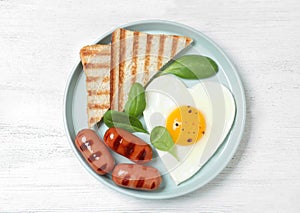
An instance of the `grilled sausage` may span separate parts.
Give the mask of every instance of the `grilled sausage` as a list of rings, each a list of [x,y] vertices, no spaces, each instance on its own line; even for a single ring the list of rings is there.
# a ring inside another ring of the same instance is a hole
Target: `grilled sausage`
[[[114,183],[122,187],[135,189],[139,190],[143,190],[150,191],[158,189],[162,181],[161,175],[157,169],[149,166],[140,165],[136,164],[119,164],[117,165],[116,165],[112,173],[112,179]]]
[[[107,147],[104,144],[98,136],[93,130],[89,129],[84,129],[80,131],[79,131],[76,137],[75,142],[77,148],[81,153],[85,159],[95,172],[100,175],[103,175],[112,171],[114,167],[115,162]]]
[[[132,161],[139,164],[143,164],[148,162],[151,161],[152,157],[152,150],[151,146],[142,140],[131,133],[127,131],[120,128],[116,128],[112,127],[114,128],[109,128],[106,132],[104,136],[104,141],[108,147],[109,147],[116,152],[128,158]]]

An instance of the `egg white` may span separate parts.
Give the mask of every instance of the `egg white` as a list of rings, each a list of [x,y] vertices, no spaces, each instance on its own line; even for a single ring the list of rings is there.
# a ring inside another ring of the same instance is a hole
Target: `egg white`
[[[165,166],[167,171],[177,185],[192,177],[211,157],[222,143],[226,137],[233,123],[235,115],[235,104],[233,96],[228,89],[218,82],[202,82],[188,89],[177,77],[170,75],[165,75],[155,79],[150,83],[146,89],[146,100],[147,104],[144,113],[144,120],[149,132],[156,126],[165,126],[165,122],[169,114],[177,107],[185,105],[189,105],[194,107],[201,111],[205,118],[206,122],[206,128],[205,133],[201,139],[195,144],[188,146],[184,146],[176,145],[175,149],[180,161],[177,161],[172,155],[167,152],[157,150],[158,154]]]

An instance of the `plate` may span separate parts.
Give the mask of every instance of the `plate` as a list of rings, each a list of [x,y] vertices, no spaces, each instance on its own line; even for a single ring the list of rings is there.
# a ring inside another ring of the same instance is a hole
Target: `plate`
[[[64,100],[64,122],[68,140],[75,154],[87,171],[103,184],[113,189],[125,194],[140,198],[151,199],[160,199],[173,198],[187,194],[200,188],[209,182],[219,174],[227,165],[233,156],[241,140],[245,125],[246,109],[245,96],[242,84],[237,72],[233,64],[223,51],[210,39],[200,32],[188,26],[174,22],[158,20],[151,20],[131,23],[119,27],[131,30],[140,31],[148,33],[167,34],[175,34],[187,36],[194,39],[192,47],[187,50],[186,54],[196,50],[200,54],[210,57],[218,63],[219,67],[219,73],[213,78],[229,88],[233,95],[236,103],[236,115],[235,120],[230,132],[224,142],[206,164],[191,178],[177,186],[167,174],[163,176],[163,185],[158,190],[150,192],[144,191],[138,191],[119,187],[114,184],[109,176],[100,176],[95,173],[85,161],[77,150],[74,143],[77,131],[87,127],[86,102],[85,77],[80,60],[76,65],[71,74],[67,83]],[[97,43],[105,44],[110,43],[112,30],[98,39]],[[161,163],[159,159],[149,164],[159,169]],[[105,129],[99,129],[99,134],[103,136]],[[114,154],[118,161],[119,156]],[[148,137],[142,134],[141,137]]]

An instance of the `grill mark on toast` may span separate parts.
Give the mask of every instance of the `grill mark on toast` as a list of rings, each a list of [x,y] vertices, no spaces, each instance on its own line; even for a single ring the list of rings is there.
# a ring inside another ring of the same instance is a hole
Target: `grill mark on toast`
[[[125,75],[124,66],[125,68],[126,50],[126,31],[123,29],[121,29],[120,34],[120,48],[119,65],[119,79],[118,90],[119,94],[118,103],[118,110],[121,111],[122,111],[123,101],[124,92],[123,87]]]
[[[86,76],[86,81],[87,83],[91,82],[95,82],[101,78],[98,76]]]
[[[109,76],[105,76],[102,80],[103,83],[109,82],[110,81],[110,77]]]
[[[96,117],[92,117],[89,119],[90,123],[95,123],[99,121],[102,117],[97,117],[99,116]]]
[[[179,36],[175,36],[177,35],[173,36],[172,44],[171,57],[172,58],[176,55],[176,51],[177,49]]]
[[[165,35],[161,35],[160,37],[159,48],[158,53],[158,57],[157,70],[158,70],[162,67],[163,57],[164,51],[165,37],[166,37]]]
[[[114,91],[118,88],[115,88],[116,81],[117,76],[115,76],[117,71],[115,64],[116,64],[116,59],[115,55],[119,50],[116,46],[116,42],[118,42],[119,38],[116,36],[118,35],[117,33],[118,31],[117,30],[112,33],[112,37],[111,54],[111,60],[110,79],[110,107],[111,109],[115,109],[114,104],[116,100],[114,99],[118,98],[114,96],[117,96],[116,91]]]
[[[80,52],[81,56],[84,57],[88,57],[92,55],[97,55],[106,56],[110,56],[110,52],[108,51],[103,51],[102,53],[102,50],[100,55],[100,52],[97,50],[84,50]]]
[[[138,55],[139,41],[139,35],[140,33],[135,31],[134,34],[133,43],[133,47],[132,64],[131,72],[132,76],[132,84],[136,82],[137,64]]]
[[[188,37],[186,37],[186,41],[185,46],[188,46],[192,41],[192,39]]]
[[[110,105],[108,104],[94,104],[88,103],[88,108],[91,109],[109,109]]]
[[[110,67],[110,65],[105,63],[85,63],[82,65],[86,68],[84,69],[97,69],[104,68],[109,69]]]
[[[148,82],[149,78],[149,73],[150,57],[151,47],[153,36],[154,35],[148,34],[147,34],[146,51],[145,61],[144,68],[144,85]]]
[[[92,55],[93,56],[97,55],[110,56],[110,52],[108,47],[108,49],[104,48],[100,49],[102,50],[100,52],[99,49],[91,49],[93,48],[97,48],[98,45],[88,45],[90,46],[86,46],[81,49],[80,52],[81,57],[88,57]]]
[[[106,95],[110,95],[110,91],[108,90],[88,90],[87,93],[88,91],[88,96],[93,96]]]

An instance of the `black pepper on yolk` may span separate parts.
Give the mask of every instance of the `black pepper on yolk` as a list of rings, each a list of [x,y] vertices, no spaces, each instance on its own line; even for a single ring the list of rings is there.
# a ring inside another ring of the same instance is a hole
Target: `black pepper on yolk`
[[[175,144],[186,146],[198,142],[205,133],[206,128],[206,124],[205,119],[202,113],[197,109],[193,107],[189,106],[181,106],[172,111],[167,118],[166,123],[166,127],[169,132],[170,133]]]

